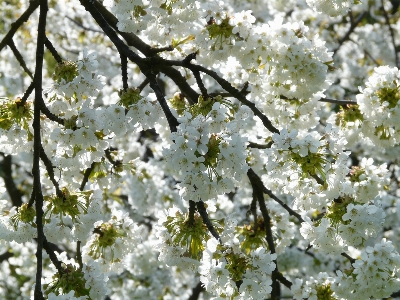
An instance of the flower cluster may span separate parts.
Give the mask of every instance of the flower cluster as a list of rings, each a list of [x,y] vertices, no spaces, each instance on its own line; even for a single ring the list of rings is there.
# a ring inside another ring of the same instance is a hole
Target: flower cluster
[[[35,1],[0,1],[0,31],[5,37],[0,46],[0,96],[0,122],[0,200],[0,223],[0,249],[2,264],[0,275],[0,293],[11,299],[37,298],[32,288],[36,280],[36,258],[42,229],[46,239],[43,245],[43,289],[45,299],[190,299],[201,290],[200,299],[257,299],[290,297],[296,299],[362,299],[395,297],[393,293],[400,290],[400,232],[399,101],[400,70],[389,65],[398,61],[396,30],[400,28],[396,1],[320,0],[257,1],[155,0],[49,1],[46,32],[34,26],[43,12],[32,14],[24,24],[14,20],[17,16],[27,16]],[[31,73],[37,61],[36,45],[41,45],[39,33],[47,36],[41,75],[44,87],[41,99],[25,100],[41,90]],[[37,198],[38,191],[43,195],[43,210],[36,210]],[[119,44],[110,32],[115,29],[125,45]],[[65,252],[54,256],[54,244]],[[99,12],[112,29],[97,19]],[[21,66],[26,75],[18,74]]]
[[[291,288],[291,290],[293,293],[293,298],[298,300],[305,299],[316,300],[320,299],[333,300],[337,299],[334,293],[331,289],[331,286],[334,282],[334,278],[330,277],[326,272],[322,272],[318,274],[317,278],[311,277],[306,280],[301,279],[297,278]]]
[[[189,268],[195,270],[199,266],[198,262],[202,256],[204,248],[203,243],[210,239],[210,234],[206,226],[203,224],[202,219],[199,215],[195,214],[191,220],[187,214],[183,214],[178,208],[175,207],[168,210],[166,214],[162,214],[156,227],[157,236],[159,236],[161,240],[157,247],[160,252],[159,259],[160,261],[164,261],[169,265],[185,266],[185,268]]]
[[[353,269],[346,271],[337,271],[337,277],[334,284],[331,288],[339,297],[350,300],[354,299],[383,298],[389,297],[392,293],[400,289],[400,281],[399,277],[400,265],[400,256],[391,242],[384,239],[380,243],[376,243],[374,247],[368,247],[361,253],[361,257],[352,264]]]
[[[374,162],[372,158],[367,159],[363,158],[360,162],[359,167],[352,167],[350,174],[350,181],[352,186],[354,199],[358,202],[365,203],[370,200],[375,198],[379,193],[387,187],[390,181],[387,165],[383,164],[379,166],[376,166],[372,163]]]
[[[328,15],[332,17],[341,16],[345,15],[349,10],[350,9],[352,4],[356,4],[360,1],[356,0],[337,0],[333,1],[329,0],[307,0],[307,4],[313,8],[314,10]]]
[[[329,199],[333,199],[339,195],[337,183],[343,181],[347,173],[346,161],[347,155],[343,152],[345,141],[339,138],[332,132],[327,131],[324,136],[316,132],[309,133],[294,129],[290,131],[284,129],[278,134],[273,134],[272,139],[274,143],[271,148],[265,150],[267,158],[264,162],[264,167],[268,174],[263,176],[262,178],[267,187],[273,188],[280,187],[288,194],[296,197],[296,206],[303,210],[316,209],[321,209],[327,204]],[[319,187],[314,184],[313,182],[319,183]]]
[[[362,205],[350,203],[348,199],[336,199],[328,208],[326,216],[313,224],[309,218],[306,218],[306,222],[302,223],[300,231],[304,238],[310,241],[314,248],[325,253],[337,254],[348,246],[359,246],[370,238],[375,238],[381,229],[385,220],[385,214],[382,208],[373,204],[366,204]]]
[[[179,168],[174,167],[174,171],[179,181],[180,194],[185,200],[204,201],[215,197],[219,194],[231,192],[246,174],[248,167],[246,163],[246,145],[247,139],[241,135],[239,131],[243,126],[250,114],[248,109],[242,107],[230,118],[228,108],[217,101],[210,99],[205,101],[200,101],[196,107],[191,107],[190,112],[186,111],[182,117],[178,118],[180,124],[176,133],[172,133],[170,137],[174,142],[169,147],[164,149],[163,154],[171,166],[179,166]]]
[[[374,73],[370,76],[365,84],[366,88],[359,88],[361,93],[357,95],[357,103],[364,119],[363,126],[363,134],[372,140],[375,145],[392,146],[400,141],[400,130],[399,125],[400,117],[400,71],[396,68],[391,68],[387,66],[382,66],[374,69]]]
[[[89,97],[94,97],[102,88],[104,84],[104,77],[95,74],[98,64],[96,57],[96,53],[92,53],[88,54],[86,48],[83,53],[82,59],[76,62],[72,62],[68,61],[64,62],[57,67],[53,77],[55,81],[53,89],[67,98],[74,98],[76,102]]]
[[[218,244],[218,240],[210,239],[204,252],[199,269],[200,279],[206,290],[217,296],[224,295],[233,299],[263,299],[270,294],[272,281],[271,276],[272,272],[275,268],[275,264],[276,254],[271,254],[261,247],[257,248],[248,255],[244,254],[237,245],[227,246]],[[243,280],[238,289],[237,283],[241,280]]]
[[[103,272],[112,270],[117,271],[123,266],[123,259],[129,252],[132,245],[140,242],[140,233],[142,229],[132,222],[127,213],[125,214],[116,211],[108,222],[98,221],[94,224],[94,229],[92,234],[85,245],[82,249],[84,263],[93,259],[100,262]]]

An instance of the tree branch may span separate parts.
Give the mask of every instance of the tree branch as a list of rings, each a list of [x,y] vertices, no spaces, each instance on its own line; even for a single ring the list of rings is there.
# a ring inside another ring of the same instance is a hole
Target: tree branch
[[[336,104],[343,106],[348,105],[356,105],[357,103],[356,101],[346,100],[338,100],[326,98],[322,98],[318,101],[320,102],[324,102]]]
[[[22,199],[22,194],[16,185],[12,177],[12,156],[10,155],[2,155],[4,156],[3,160],[0,165],[3,171],[2,173],[2,177],[4,181],[5,187],[10,197],[13,206],[19,207],[23,204]]]
[[[59,64],[63,62],[63,60],[62,58],[57,51],[53,45],[47,37],[46,37],[45,41],[45,45],[48,50],[49,50],[53,57]]]
[[[200,282],[192,289],[192,292],[191,296],[187,299],[190,300],[197,300],[202,292],[205,291],[204,287],[203,287],[201,282]]]
[[[352,264],[354,264],[356,261],[357,260],[353,258],[346,253],[344,252],[340,254],[342,255],[342,256],[347,258],[350,262]]]
[[[22,56],[18,49],[17,49],[13,40],[11,38],[11,40],[8,44],[10,48],[13,52],[14,55],[20,64],[23,69],[28,75],[29,77],[33,79],[33,75],[31,71],[28,68],[25,62],[25,61]]]
[[[1,263],[6,260],[7,260],[15,255],[13,253],[11,250],[11,249],[7,251],[0,255],[0,263]]]
[[[219,235],[212,224],[208,216],[208,214],[203,201],[199,201],[198,203],[197,201],[197,209],[203,220],[203,222],[207,227],[211,234],[221,243],[222,243],[221,239]]]
[[[195,71],[203,72],[213,78],[220,86],[243,104],[247,105],[253,112],[257,117],[259,117],[265,127],[271,132],[275,133],[279,133],[279,130],[273,126],[270,120],[257,108],[255,104],[250,101],[246,99],[245,95],[238,90],[234,87],[227,81],[219,76],[216,72],[208,69],[204,67],[190,63],[190,61],[184,59],[183,61],[169,60],[170,61],[163,60],[159,62],[171,66],[181,66],[190,69],[192,72]]]
[[[46,24],[48,5],[46,0],[40,0],[40,9],[38,27],[35,74],[34,77],[35,99],[34,107],[33,126],[34,135],[33,140],[33,166],[32,170],[33,180],[33,185],[36,213],[37,237],[37,248],[36,255],[37,261],[36,278],[34,294],[34,300],[44,300],[41,288],[42,284],[42,252],[43,246],[46,241],[43,230],[43,196],[41,188],[40,169],[40,154],[42,150],[41,139],[41,122],[40,118],[41,112],[41,104],[43,103],[42,92],[42,75],[44,55],[44,45],[46,37]]]
[[[22,25],[22,24],[28,20],[30,16],[36,9],[39,5],[40,0],[31,0],[33,1],[29,1],[29,5],[27,9],[21,16],[19,16],[21,17],[11,24],[11,28],[0,43],[0,51],[11,41],[15,33]]]
[[[259,204],[260,209],[264,220],[264,228],[266,232],[266,239],[269,249],[271,253],[276,253],[271,226],[271,221],[265,202],[263,194],[263,187],[258,179],[254,175],[255,173],[249,170],[247,174],[253,189],[253,198],[257,199]],[[279,299],[281,294],[280,290],[280,286],[277,279],[278,275],[278,267],[277,261],[275,258],[274,262],[276,266],[272,274],[272,286],[271,299]]]
[[[252,168],[250,168],[248,172],[248,176],[254,178],[259,185],[262,186],[263,193],[267,194],[270,197],[280,204],[289,214],[297,218],[300,222],[304,222],[304,221],[301,216],[292,209],[275,195],[267,188],[266,188],[262,182],[261,178],[256,174]]]
[[[365,16],[366,12],[365,11],[361,13],[354,22],[351,22],[351,25],[349,29],[345,35],[340,39],[338,43],[339,43],[338,47],[334,50],[333,51],[333,56],[335,56],[337,52],[343,44],[344,42],[348,40],[351,34],[363,18]],[[349,11],[350,19],[352,19],[352,16],[351,11]]]
[[[64,198],[64,196],[61,190],[60,189],[58,182],[55,180],[55,176],[53,168],[54,168],[51,161],[47,156],[43,148],[42,146],[41,148],[40,157],[46,168],[48,175],[56,190],[57,197]]]
[[[117,27],[118,19],[111,13],[101,4],[98,1],[94,1],[94,5],[103,17],[112,28],[119,34],[120,34],[129,46],[133,46],[146,56],[151,57],[155,55],[159,52],[159,49],[153,48],[142,41],[139,37],[132,33],[128,33],[119,31]],[[188,100],[190,104],[196,103],[199,95],[197,92],[192,89],[180,72],[172,67],[168,66],[158,66],[160,71],[173,80],[174,82],[179,88],[182,93]]]

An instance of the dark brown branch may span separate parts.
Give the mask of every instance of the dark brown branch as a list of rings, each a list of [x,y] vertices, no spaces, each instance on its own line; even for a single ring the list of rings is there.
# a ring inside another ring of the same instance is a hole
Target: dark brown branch
[[[271,219],[269,215],[268,210],[265,203],[263,191],[263,187],[257,177],[254,177],[255,173],[249,170],[247,174],[253,190],[253,199],[257,199],[264,221],[264,228],[266,233],[265,237],[268,245],[268,247],[271,253],[276,253],[271,225]],[[273,273],[279,273],[278,268],[277,260],[275,258],[274,262],[276,266],[272,274],[272,284],[271,299],[280,299],[280,286],[277,279],[278,275]]]
[[[201,282],[200,282],[192,289],[192,292],[191,296],[187,299],[190,300],[197,300],[202,292],[205,291],[204,287],[203,287]]]
[[[247,174],[253,189],[253,198],[257,199],[261,211],[263,216],[265,226],[266,234],[266,239],[269,249],[272,253],[276,253],[274,244],[272,231],[271,226],[271,220],[265,203],[263,187],[255,175],[254,170],[253,172],[251,168]]]
[[[200,72],[197,71],[193,71],[193,74],[196,80],[198,86],[205,101],[206,99],[207,101],[208,94],[207,89],[205,87],[200,75]]]
[[[20,64],[23,69],[28,75],[29,77],[33,79],[33,75],[31,71],[28,68],[21,54],[18,49],[17,49],[13,40],[11,38],[11,40],[8,44],[13,53],[17,60]]]
[[[396,292],[392,294],[391,294],[390,298],[395,299],[399,297],[400,297],[400,291],[399,291],[397,292]],[[385,299],[387,299],[386,297]]]
[[[158,53],[166,51],[173,51],[174,49],[171,45],[169,46],[158,48],[153,48],[154,55],[156,53]]]
[[[222,243],[221,239],[219,235],[212,224],[208,216],[208,214],[203,201],[199,201],[198,203],[197,201],[197,209],[203,220],[203,222],[207,227],[211,234],[221,243]]]
[[[76,256],[80,271],[81,269],[82,271],[83,265],[81,249],[81,241],[78,240],[77,242],[76,249],[77,253]]]
[[[252,168],[250,168],[248,172],[248,176],[250,176],[254,178],[258,184],[262,186],[263,192],[264,193],[266,194],[281,205],[289,214],[297,218],[300,222],[304,222],[304,221],[300,215],[293,210],[286,204],[275,195],[270,190],[266,188],[262,182],[260,177],[256,174]]]
[[[149,78],[150,83],[150,87],[152,88],[156,95],[158,101],[162,108],[168,122],[170,129],[171,132],[176,132],[179,125],[179,123],[175,117],[172,113],[160,88],[155,77],[152,76],[151,72],[147,71],[146,72],[147,74],[144,73],[147,78]]]
[[[120,53],[121,63],[121,69],[122,77],[123,89],[125,92],[128,88],[128,82],[127,65],[127,57],[124,55]]]
[[[272,148],[270,147],[274,144],[273,143],[272,141],[267,144],[260,144],[252,142],[249,142],[248,146],[247,144],[247,148],[252,148],[263,149]]]
[[[64,274],[64,270],[61,263],[58,259],[54,252],[54,246],[57,246],[53,244],[48,242],[46,238],[44,237],[43,243],[43,247],[46,251],[49,256],[50,259],[60,274]]]
[[[39,5],[40,0],[33,0],[29,2],[29,5],[27,9],[15,22],[11,24],[11,28],[0,43],[0,51],[11,41],[16,31],[21,27],[23,23],[27,21],[32,13],[36,10]]]
[[[48,175],[56,190],[56,193],[58,197],[62,198],[64,197],[62,191],[61,191],[58,183],[55,179],[54,168],[51,161],[47,156],[42,146],[41,148],[40,157],[46,168]]]
[[[61,125],[64,125],[64,119],[61,118],[51,112],[45,104],[43,100],[43,98],[41,98],[38,103],[38,104],[40,107],[41,112],[48,118],[53,121],[56,122]]]
[[[22,98],[21,99],[21,105],[24,105],[26,102],[28,98],[34,89],[34,82],[33,80],[25,92]]]
[[[186,80],[181,74],[180,72],[172,67],[166,66],[159,66],[159,70],[164,74],[170,78],[179,88],[183,96],[188,100],[189,104],[193,105],[194,104],[198,102],[198,100],[199,94],[190,87]]]
[[[194,225],[195,221],[194,217],[196,209],[196,203],[194,201],[190,200],[189,201],[189,219],[188,221],[190,226]]]
[[[256,235],[257,234],[258,226],[257,207],[257,198],[254,193],[254,190],[253,192],[253,199],[250,206],[250,210],[252,214],[254,222],[254,229],[253,227],[254,235]]]
[[[42,251],[44,244],[46,241],[43,230],[43,204],[44,200],[41,188],[40,169],[40,155],[42,146],[41,143],[41,104],[43,103],[42,92],[42,75],[44,55],[44,45],[46,37],[46,23],[48,7],[47,0],[40,0],[40,9],[38,27],[35,74],[34,79],[35,97],[33,123],[33,166],[32,170],[34,195],[36,212],[37,238],[37,248],[36,255],[37,263],[34,294],[34,300],[44,300],[42,290],[42,280],[43,256]]]
[[[344,252],[340,254],[345,257],[349,260],[351,264],[354,264],[356,261],[357,260],[353,258],[346,253],[345,254]]]
[[[338,100],[326,98],[322,98],[318,101],[323,102],[324,102],[336,104],[343,106],[348,105],[356,105],[357,103],[356,101],[346,100]]]
[[[349,29],[345,35],[340,39],[338,43],[339,43],[338,47],[334,50],[333,51],[333,56],[334,56],[343,44],[344,42],[348,40],[351,34],[364,17],[366,13],[367,12],[364,12],[360,14],[354,22],[351,22],[351,25]],[[352,15],[351,11],[349,12],[350,18],[352,21]]]
[[[156,67],[155,65],[156,61],[152,60],[151,58],[147,59],[142,58],[131,50],[118,36],[115,31],[111,28],[101,14],[92,3],[88,0],[80,0],[81,3],[85,8],[92,16],[99,25],[117,48],[120,54],[124,55],[128,58],[133,62],[137,64],[143,74],[148,78],[150,82],[150,86],[156,94],[157,99],[161,106],[168,122],[170,127],[171,132],[175,132],[177,127],[179,124],[178,122],[171,112],[159,86],[156,79],[156,72],[152,69]]]
[[[86,31],[90,31],[102,34],[104,34],[104,32],[100,30],[94,29],[91,28],[84,25],[80,22],[68,16],[65,16],[66,18],[75,24],[79,27],[85,30]]]
[[[277,202],[287,211],[288,211],[289,215],[291,215],[297,218],[301,223],[304,222],[304,221],[300,215],[293,210],[286,204],[272,193],[270,190],[265,187],[263,188],[265,188],[264,192],[273,199]]]
[[[159,63],[164,63],[171,66],[181,66],[190,69],[192,72],[195,71],[203,72],[211,77],[216,81],[217,81],[220,86],[243,104],[247,105],[253,112],[257,117],[259,117],[265,127],[271,132],[275,133],[279,133],[278,129],[272,125],[271,121],[257,108],[255,104],[250,101],[246,99],[245,95],[238,90],[234,87],[227,81],[221,77],[214,71],[208,69],[199,65],[192,64],[189,62],[185,62],[185,58],[183,61],[166,61],[164,60]]]
[[[149,84],[149,80],[148,78],[144,78],[146,79],[136,88],[140,89],[138,90],[141,91]]]
[[[94,1],[94,5],[101,14],[106,21],[118,34],[120,34],[129,46],[133,46],[146,56],[149,57],[153,56],[159,52],[157,48],[153,48],[142,41],[139,37],[132,33],[120,32],[117,27],[118,19],[111,13],[101,4],[97,1]],[[174,81],[174,82],[179,88],[182,93],[188,100],[190,104],[196,103],[199,96],[197,92],[192,89],[180,72],[172,67],[168,66],[159,66],[159,70]]]
[[[316,180],[318,184],[323,185],[325,184],[324,180],[323,180],[315,174],[309,174],[310,176]]]
[[[47,37],[46,36],[45,45],[46,47],[50,52],[54,58],[57,62],[57,63],[61,64],[63,61],[62,57],[59,54],[53,45]]]
[[[286,287],[290,289],[292,285],[292,282],[291,282],[282,275],[282,273],[278,272],[273,272],[271,278],[272,276],[272,280],[274,281],[278,280],[280,282]]]
[[[4,181],[5,187],[10,197],[13,206],[20,207],[22,204],[22,194],[16,185],[12,177],[12,156],[10,155],[6,155],[8,156],[4,156],[2,163],[0,165],[2,169],[2,177]]]
[[[9,251],[8,251],[4,252],[4,253],[0,255],[0,262],[1,264],[4,260],[5,261],[14,256],[13,252]]]
[[[92,162],[91,166],[85,170],[83,179],[80,186],[80,191],[83,191],[85,186],[89,179],[91,173],[95,166],[95,162]]]

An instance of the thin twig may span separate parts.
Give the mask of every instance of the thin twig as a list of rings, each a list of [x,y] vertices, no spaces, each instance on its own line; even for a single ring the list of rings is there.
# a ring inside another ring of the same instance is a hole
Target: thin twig
[[[169,60],[170,61],[163,60],[159,63],[164,63],[171,66],[181,66],[189,69],[193,72],[194,71],[199,71],[204,73],[208,75],[218,82],[220,86],[243,104],[247,105],[253,112],[257,117],[259,117],[265,127],[271,132],[275,133],[279,133],[278,129],[272,125],[271,121],[257,108],[255,104],[250,101],[246,99],[246,96],[234,87],[227,81],[221,77],[214,71],[201,66],[190,63],[190,61],[185,58],[183,61]]]
[[[136,35],[132,33],[128,33],[119,31],[117,27],[118,19],[111,13],[98,1],[94,1],[94,5],[103,17],[112,28],[126,41],[127,45],[134,47],[137,49],[147,57],[151,57],[155,55],[159,52],[157,48],[153,48],[145,43]],[[179,71],[172,67],[168,66],[163,66],[159,65],[159,70],[171,79],[179,88],[182,93],[188,100],[190,104],[196,103],[199,95],[196,91],[191,88],[186,79]]]
[[[351,34],[357,26],[360,21],[362,20],[366,13],[365,11],[359,15],[355,21],[351,22],[351,25],[349,29],[345,35],[340,39],[338,43],[339,43],[338,47],[334,50],[333,51],[333,56],[335,56],[337,52],[343,44],[344,42],[348,40]],[[351,15],[350,19],[352,20],[351,10],[349,13],[350,17]]]
[[[33,79],[33,75],[31,71],[28,68],[21,54],[18,49],[17,49],[13,40],[11,38],[11,40],[8,44],[17,60],[20,64],[23,69],[28,75],[29,77]]]
[[[270,190],[266,188],[262,182],[260,177],[256,174],[252,168],[250,168],[248,172],[248,176],[250,177],[250,176],[254,178],[258,183],[258,184],[262,186],[263,192],[266,194],[281,205],[289,214],[297,218],[300,222],[304,222],[303,218],[286,204],[275,195]]]
[[[122,76],[123,90],[126,91],[127,91],[128,87],[128,82],[127,65],[127,57],[124,55],[120,53],[121,63],[121,72]]]
[[[51,161],[46,154],[42,146],[41,148],[40,157],[46,168],[48,175],[56,190],[56,195],[61,198],[64,198],[64,196],[61,190],[60,189],[58,182],[55,180],[55,176],[53,168],[54,168]]]
[[[207,99],[208,95],[207,89],[205,87],[203,82],[202,81],[200,74],[201,73],[197,71],[193,71],[194,76],[196,80],[198,86],[205,101]]]
[[[348,105],[356,105],[357,103],[356,101],[348,100],[338,100],[326,98],[322,98],[318,101],[323,102],[324,102],[336,104],[343,106]]]
[[[222,243],[221,239],[219,235],[212,224],[208,216],[208,214],[203,201],[199,201],[198,203],[197,201],[197,209],[203,220],[203,222],[207,227],[211,234],[221,243]]]
[[[21,103],[21,105],[25,105],[26,102],[28,98],[34,89],[34,81],[32,81],[30,85],[29,85],[22,98],[21,99],[20,105]]]
[[[194,217],[196,209],[196,204],[193,200],[189,200],[189,219],[188,221],[190,226],[193,226],[195,222],[195,218]]]
[[[46,36],[45,45],[48,50],[49,50],[53,57],[57,62],[57,63],[61,64],[63,60],[62,58],[57,51],[53,45],[47,37]]]
[[[366,56],[367,56],[372,60],[375,65],[380,66],[381,66],[381,63],[380,63],[372,56],[368,50],[364,48],[363,50]],[[351,38],[348,39],[348,40],[361,47],[358,42],[357,42]]]
[[[351,264],[354,264],[356,261],[357,260],[353,258],[346,253],[344,252],[340,254],[345,257],[349,260]]]
[[[84,25],[80,22],[66,15],[65,17],[72,22],[78,26],[86,31],[90,31],[102,34],[104,34],[104,32],[100,30],[94,29],[91,28]]]
[[[10,29],[0,43],[0,51],[11,41],[16,31],[21,27],[23,23],[27,21],[32,13],[36,10],[39,5],[40,1],[38,0],[31,0],[33,1],[29,1],[29,5],[25,12],[21,15],[19,19],[12,23]]]
[[[89,179],[91,173],[95,166],[95,162],[92,162],[91,166],[85,170],[83,179],[82,180],[81,184],[79,189],[81,190],[79,191],[83,191],[85,186]]]
[[[272,141],[267,144],[260,144],[252,142],[249,142],[247,146],[247,148],[251,148],[264,149],[271,148],[272,144],[273,146],[273,141]]]
[[[4,156],[3,160],[0,164],[0,168],[3,170],[1,172],[5,187],[10,197],[13,206],[20,207],[22,204],[22,194],[16,185],[13,179],[12,174],[12,155],[8,155]]]

